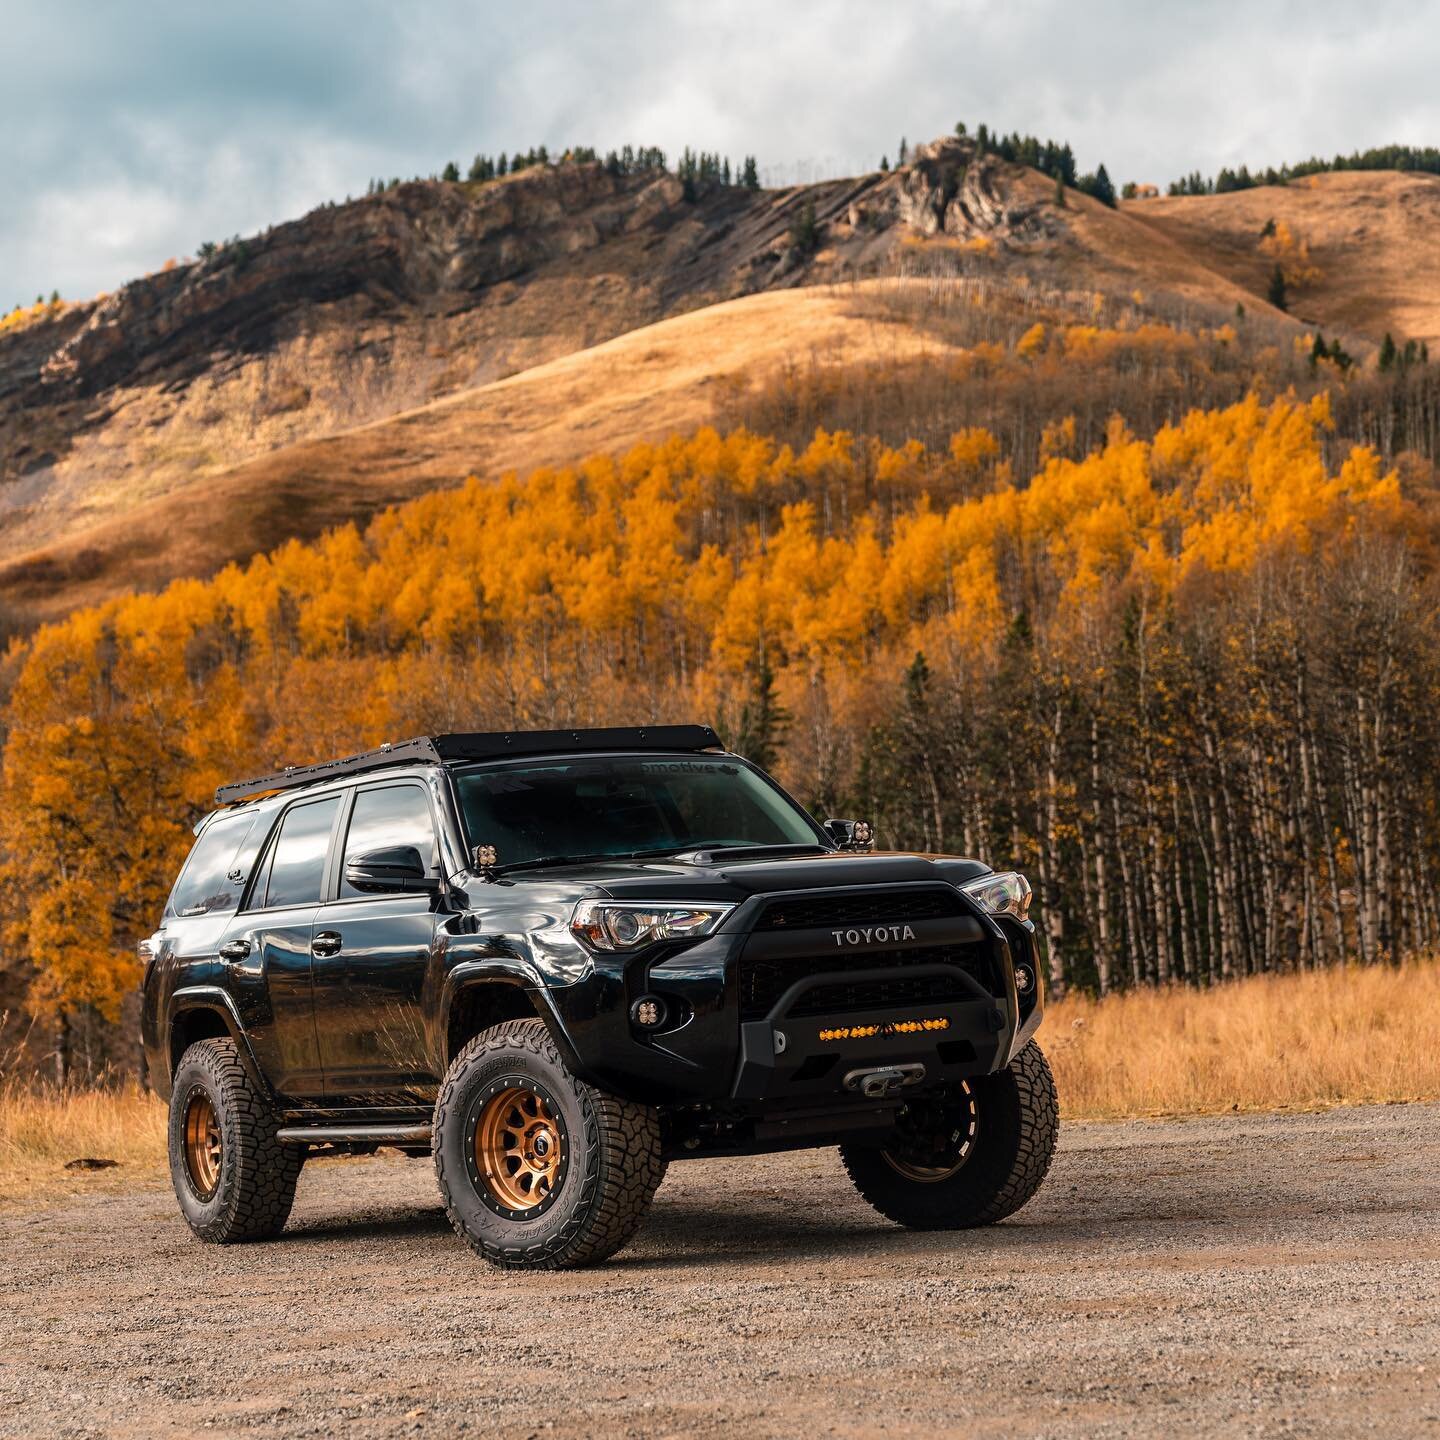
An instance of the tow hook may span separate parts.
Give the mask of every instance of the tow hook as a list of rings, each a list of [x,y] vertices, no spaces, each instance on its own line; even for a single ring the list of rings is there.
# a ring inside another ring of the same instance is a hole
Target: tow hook
[[[924,1064],[908,1064],[851,1070],[845,1074],[843,1082],[846,1089],[860,1092],[866,1099],[882,1099],[900,1090],[921,1083],[926,1073]]]

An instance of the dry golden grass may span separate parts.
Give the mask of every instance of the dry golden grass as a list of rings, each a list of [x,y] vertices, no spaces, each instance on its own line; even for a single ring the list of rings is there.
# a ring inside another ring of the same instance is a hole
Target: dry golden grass
[[[0,1086],[0,1204],[42,1194],[52,1196],[131,1187],[142,1179],[152,1181],[165,1174],[166,1112],[160,1101],[134,1084],[119,1088],[68,1088],[28,1085],[11,1080]],[[118,1161],[116,1167],[95,1171],[66,1171],[66,1163],[81,1157]]]
[[[1240,980],[1209,990],[1145,990],[1095,1001],[1079,997],[1051,1005],[1040,1040],[1054,1068],[1066,1120],[1289,1109],[1440,1099],[1440,961],[1426,960],[1395,967],[1355,968]],[[165,1182],[165,1107],[139,1088],[59,1090],[10,1082],[0,1085],[0,1204]],[[97,1171],[66,1171],[66,1162],[81,1157],[114,1159],[118,1167]]]
[[[70,491],[58,490],[24,522],[0,526],[0,600],[41,619],[133,589],[153,587],[182,574],[205,574],[299,535],[301,539],[476,473],[488,476],[576,462],[589,454],[622,451],[635,443],[687,433],[713,419],[715,398],[723,387],[763,382],[789,364],[906,360],[946,354],[947,344],[906,323],[863,313],[856,300],[872,286],[868,283],[759,293],[675,316],[485,385],[351,428],[287,445],[229,468],[188,478],[163,467],[176,457],[173,438],[151,438],[147,458],[161,462],[160,470],[110,466],[110,481],[76,480]],[[71,460],[115,442],[115,423],[77,444]],[[925,289],[927,281],[887,281],[885,286]],[[196,444],[216,443],[214,424]]]
[[[1096,1118],[1310,1107],[1440,1099],[1440,962],[1425,959],[1396,967],[1351,968],[1238,980],[1204,992],[1183,988],[1138,991],[1095,1001],[1081,997],[1052,1005],[1041,1029],[1041,1043],[1052,1063],[1067,1118]]]
[[[1377,341],[1388,329],[1399,339],[1427,340],[1433,346],[1440,337],[1440,256],[1433,243],[1436,218],[1440,216],[1440,177],[1420,172],[1339,172],[1308,177],[1283,187],[1261,187],[1214,196],[1157,198],[1122,203],[1121,213],[1258,298],[1277,259],[1262,233],[1272,219],[1308,246],[1307,277],[1292,290],[1290,312],[1310,323],[1357,332]],[[1258,300],[1246,299],[1246,310],[1258,308]],[[1287,277],[1295,266],[1286,259]]]

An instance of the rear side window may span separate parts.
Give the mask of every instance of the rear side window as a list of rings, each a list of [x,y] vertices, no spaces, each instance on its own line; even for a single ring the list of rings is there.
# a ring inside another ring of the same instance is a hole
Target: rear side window
[[[339,795],[291,808],[284,817],[274,845],[266,879],[263,906],[270,907],[320,902],[329,838],[340,801]]]
[[[171,895],[166,914],[183,917],[234,910],[238,905],[244,877],[237,869],[237,859],[255,822],[254,812],[220,816],[205,827],[193,848]]]
[[[418,851],[422,865],[433,871],[436,858],[435,832],[427,795],[413,784],[358,791],[356,797],[345,846],[345,861],[349,861],[377,850],[411,847]],[[341,896],[359,896],[366,893],[356,889],[344,880],[342,871],[340,890]]]

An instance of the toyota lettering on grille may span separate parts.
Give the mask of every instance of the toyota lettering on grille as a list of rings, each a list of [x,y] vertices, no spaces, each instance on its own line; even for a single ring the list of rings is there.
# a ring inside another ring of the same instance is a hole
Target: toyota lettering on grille
[[[910,925],[883,925],[871,927],[843,929],[831,931],[837,946],[893,942],[916,939],[915,933]]]

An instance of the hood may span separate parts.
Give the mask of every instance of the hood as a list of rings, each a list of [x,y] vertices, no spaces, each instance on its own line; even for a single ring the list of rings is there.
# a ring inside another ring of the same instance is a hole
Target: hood
[[[600,861],[528,871],[512,877],[516,886],[530,882],[591,888],[594,897],[637,900],[704,900],[739,903],[755,895],[852,886],[940,882],[958,885],[989,872],[989,867],[977,861],[958,857],[897,852],[862,853],[834,852],[780,856],[761,854],[727,857],[723,850],[690,858]]]

